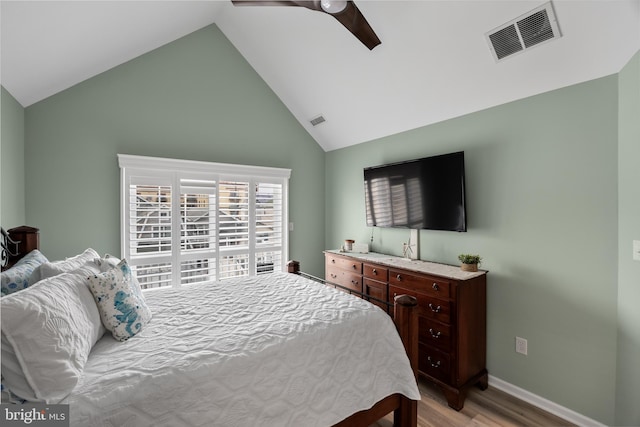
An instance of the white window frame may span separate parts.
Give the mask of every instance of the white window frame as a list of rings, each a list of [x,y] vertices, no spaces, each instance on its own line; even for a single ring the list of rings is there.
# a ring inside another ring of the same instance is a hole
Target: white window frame
[[[252,218],[255,214],[255,183],[274,183],[282,186],[282,232],[281,263],[282,271],[286,271],[286,262],[288,258],[288,182],[291,173],[290,169],[186,160],[143,156],[123,154],[117,154],[121,179],[121,253],[133,266],[144,261],[144,257],[133,257],[130,250],[129,233],[131,222],[129,207],[129,191],[132,180],[149,178],[151,183],[156,179],[165,183],[170,182],[172,197],[171,253],[166,255],[157,255],[150,258],[171,258],[171,287],[181,286],[180,269],[181,254],[180,243],[180,203],[175,203],[179,199],[181,179],[190,179],[197,178],[216,181],[240,181],[249,183],[249,246],[248,250],[249,262],[249,275],[256,274],[256,253],[261,251],[256,250],[255,222]],[[219,278],[220,257],[234,252],[231,250],[220,249],[220,240],[218,214],[218,197],[216,193],[216,218],[215,222],[216,232],[215,269],[217,278]]]

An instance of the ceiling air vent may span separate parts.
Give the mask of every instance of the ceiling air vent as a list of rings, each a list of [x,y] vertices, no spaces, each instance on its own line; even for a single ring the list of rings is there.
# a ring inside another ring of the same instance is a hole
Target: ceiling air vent
[[[326,121],[324,117],[321,115],[318,116],[310,120],[310,123],[314,126],[316,126]]]
[[[548,41],[561,37],[561,35],[551,2],[549,2],[509,22],[504,24],[489,32],[485,36],[488,42],[494,58],[499,61],[507,57]]]

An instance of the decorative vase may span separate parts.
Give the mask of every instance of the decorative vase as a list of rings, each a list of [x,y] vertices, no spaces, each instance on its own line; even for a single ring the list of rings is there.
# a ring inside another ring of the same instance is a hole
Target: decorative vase
[[[462,263],[461,266],[461,270],[469,272],[477,272],[478,270],[478,264],[468,264]]]

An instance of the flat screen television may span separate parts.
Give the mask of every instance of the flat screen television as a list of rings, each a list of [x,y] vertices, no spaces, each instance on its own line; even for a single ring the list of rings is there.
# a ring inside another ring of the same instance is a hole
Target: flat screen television
[[[467,230],[466,220],[464,151],[453,153],[366,168],[364,170],[364,181],[366,212],[366,222],[368,226],[442,230],[463,232]]]

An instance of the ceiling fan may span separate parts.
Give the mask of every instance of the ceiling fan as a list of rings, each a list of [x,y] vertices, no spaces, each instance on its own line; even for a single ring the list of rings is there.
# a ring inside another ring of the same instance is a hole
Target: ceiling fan
[[[337,20],[354,35],[370,50],[382,43],[353,1],[335,0],[300,1],[290,0],[232,0],[232,3],[237,6],[298,6],[328,14],[332,16]]]

